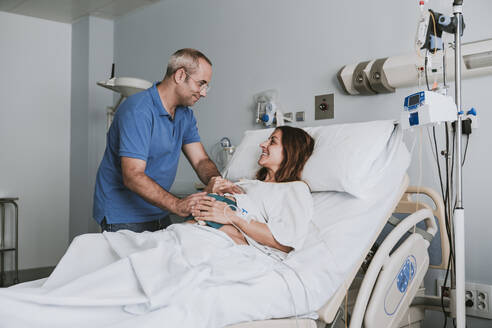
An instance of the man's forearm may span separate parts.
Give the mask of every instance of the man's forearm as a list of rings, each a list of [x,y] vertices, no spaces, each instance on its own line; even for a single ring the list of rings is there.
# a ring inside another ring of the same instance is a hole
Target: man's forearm
[[[158,184],[144,173],[139,173],[129,178],[125,179],[125,186],[129,189],[137,194],[151,204],[160,208],[173,212],[175,212],[176,206],[176,202],[179,200],[175,196],[165,190]]]
[[[220,174],[215,164],[208,158],[199,162],[196,169],[196,172],[201,180],[206,186],[211,178],[215,176],[220,176]]]

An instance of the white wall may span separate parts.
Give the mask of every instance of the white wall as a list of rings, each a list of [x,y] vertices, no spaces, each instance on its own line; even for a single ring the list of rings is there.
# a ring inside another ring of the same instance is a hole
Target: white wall
[[[96,82],[110,77],[113,60],[113,21],[94,17],[84,17],[73,24],[72,57],[71,126],[70,199],[70,230],[69,235],[70,241],[74,237],[83,233],[98,231],[98,225],[92,218],[92,210],[94,186],[97,170],[104,151],[106,132],[106,107],[113,105],[113,92],[97,86]]]
[[[72,57],[71,114],[70,175],[70,214],[69,235],[71,240],[80,231],[87,231],[88,227],[88,219],[90,216],[90,196],[87,191],[88,191],[88,131],[89,84],[88,80],[89,70],[89,18],[85,17],[72,24]]]
[[[71,25],[18,15],[0,12],[0,189],[0,195],[19,196],[19,240],[20,253],[19,257],[21,269],[56,265],[68,245],[69,201],[69,163],[70,123]],[[12,257],[7,256],[10,265]]]
[[[274,0],[266,1],[256,0],[242,1],[220,0],[166,0],[115,20],[115,58],[118,76],[134,76],[154,81],[162,78],[167,60],[175,50],[185,47],[198,48],[210,57],[214,64],[213,88],[208,97],[200,101],[195,109],[203,142],[208,149],[223,136],[229,136],[235,144],[239,143],[244,130],[258,128],[253,123],[253,94],[266,89],[277,88],[282,102],[290,111],[306,110],[305,125],[313,125],[395,118],[399,117],[403,98],[416,89],[398,89],[395,94],[370,96],[348,96],[343,94],[335,78],[336,73],[343,65],[370,59],[412,52],[418,14],[417,1],[382,0],[378,1]],[[472,134],[464,176],[464,202],[467,218],[466,228],[467,248],[466,274],[469,281],[492,284],[492,259],[488,253],[492,246],[492,228],[487,208],[488,200],[487,188],[492,182],[492,175],[487,171],[492,165],[491,145],[492,131],[486,127],[491,121],[489,90],[492,82],[492,76],[463,81],[463,102],[465,109],[474,106],[479,112],[482,127]],[[484,13],[492,13],[492,1],[477,0],[464,3],[466,29],[463,42],[479,40],[492,37],[492,21]],[[335,92],[335,120],[314,121],[314,95]],[[197,180],[189,165],[182,159],[174,190],[192,189],[192,182]],[[423,184],[436,188],[435,164],[429,160],[429,149],[423,149]],[[430,1],[433,9],[450,15],[451,0]],[[415,157],[410,172],[413,184],[419,179]],[[469,319],[473,327],[487,327],[491,322]],[[425,324],[429,327],[440,324],[441,316],[437,315]]]

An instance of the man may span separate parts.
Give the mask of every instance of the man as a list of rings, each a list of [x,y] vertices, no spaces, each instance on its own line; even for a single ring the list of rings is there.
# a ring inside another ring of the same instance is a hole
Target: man
[[[171,56],[164,79],[147,90],[129,97],[118,109],[108,133],[106,149],[97,174],[94,198],[93,216],[105,231],[116,231],[122,229],[128,229],[136,232],[160,230],[171,224],[168,213],[173,212],[180,216],[188,216],[193,206],[209,192],[238,191],[229,181],[222,179],[215,165],[209,158],[200,140],[193,111],[188,107],[193,105],[202,97],[206,97],[212,75],[212,65],[210,60],[199,51],[187,48],[179,50]],[[205,192],[199,193],[180,199],[168,192],[175,178],[181,149],[203,183],[208,184]]]

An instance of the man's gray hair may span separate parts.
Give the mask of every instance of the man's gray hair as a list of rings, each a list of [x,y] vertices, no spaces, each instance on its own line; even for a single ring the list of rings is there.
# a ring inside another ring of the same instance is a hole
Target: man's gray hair
[[[179,68],[184,68],[188,74],[192,74],[198,69],[199,63],[199,59],[201,58],[203,59],[212,66],[211,61],[201,52],[195,49],[189,48],[185,48],[177,51],[170,57],[167,68],[165,78],[171,77]]]

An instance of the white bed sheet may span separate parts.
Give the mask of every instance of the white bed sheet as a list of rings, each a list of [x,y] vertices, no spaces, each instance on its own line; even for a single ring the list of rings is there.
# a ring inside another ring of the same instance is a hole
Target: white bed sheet
[[[292,316],[296,313],[313,315],[335,292],[363,255],[360,250],[366,249],[374,237],[375,232],[387,218],[385,216],[397,202],[397,193],[408,165],[408,154],[405,150],[396,157],[371,196],[365,199],[359,199],[344,193],[328,192],[313,194],[315,206],[314,224],[304,247],[287,258],[285,262],[295,273],[287,267],[272,264],[246,248],[234,247],[235,257],[225,251],[222,256],[204,263],[212,270],[222,269],[220,273],[224,279],[208,280],[199,275],[205,271],[196,271],[189,281],[177,289],[165,285],[161,291],[157,288],[157,297],[150,302],[148,296],[134,278],[137,274],[127,260],[114,261],[120,257],[99,235],[90,235],[84,242],[83,249],[74,247],[72,261],[79,258],[84,271],[66,269],[53,278],[49,298],[39,286],[44,283],[49,286],[50,280],[23,284],[11,289],[0,290],[0,327],[165,327],[220,327],[240,322]],[[119,250],[125,253],[125,247],[137,249],[141,261],[158,258],[160,253],[153,245],[140,237],[136,240],[123,240]],[[187,227],[177,229],[183,238],[196,238],[189,241],[196,249],[200,250],[200,231]],[[218,231],[211,230],[218,249],[228,242]],[[122,272],[116,279],[104,279],[104,272],[110,272],[110,266]],[[67,283],[76,279],[88,284]],[[97,254],[98,261],[91,260],[91,254]],[[167,293],[173,300],[162,297]],[[97,276],[92,273],[99,268]]]

